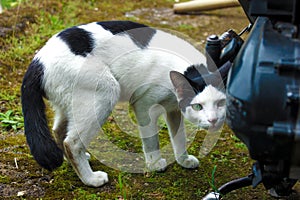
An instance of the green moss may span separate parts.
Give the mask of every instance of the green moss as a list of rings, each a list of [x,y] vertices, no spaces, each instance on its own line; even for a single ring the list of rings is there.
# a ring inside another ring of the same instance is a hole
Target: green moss
[[[11,180],[9,176],[4,176],[6,175],[2,176],[0,174],[0,183],[4,184],[8,184],[11,183]]]

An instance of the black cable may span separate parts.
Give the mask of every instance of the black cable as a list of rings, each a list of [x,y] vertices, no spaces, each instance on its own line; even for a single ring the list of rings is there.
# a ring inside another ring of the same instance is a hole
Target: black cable
[[[234,180],[231,181],[221,186],[218,190],[219,193],[223,196],[232,191],[238,189],[252,185],[253,175],[254,174],[250,174],[249,176],[241,178]]]

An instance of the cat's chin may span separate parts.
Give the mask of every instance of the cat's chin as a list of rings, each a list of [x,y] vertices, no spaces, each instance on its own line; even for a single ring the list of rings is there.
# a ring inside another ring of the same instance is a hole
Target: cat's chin
[[[222,125],[212,125],[214,126],[208,125],[200,125],[198,126],[204,129],[209,132],[216,132],[220,131],[220,130],[222,127]]]
[[[222,126],[211,126],[206,130],[209,132],[216,132],[220,131],[220,130]]]

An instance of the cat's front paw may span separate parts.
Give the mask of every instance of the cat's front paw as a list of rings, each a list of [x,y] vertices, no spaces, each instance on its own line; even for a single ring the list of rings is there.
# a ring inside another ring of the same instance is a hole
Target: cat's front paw
[[[101,171],[97,171],[95,172],[94,172],[90,175],[86,177],[85,176],[82,180],[84,184],[90,186],[95,187],[99,187],[103,185],[108,182],[108,177],[107,173]]]
[[[86,152],[85,153],[86,159],[89,160],[91,159],[91,157],[90,153]]]
[[[150,171],[154,171],[161,172],[166,170],[167,164],[166,159],[160,158],[160,159],[156,161],[151,163],[147,163],[147,167]]]
[[[199,161],[195,156],[191,155],[186,155],[188,156],[184,156],[178,159],[177,161],[181,166],[185,168],[192,169],[197,168],[199,165]]]

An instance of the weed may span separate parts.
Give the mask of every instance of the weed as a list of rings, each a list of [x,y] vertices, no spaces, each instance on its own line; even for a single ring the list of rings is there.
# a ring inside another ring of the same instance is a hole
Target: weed
[[[209,183],[214,192],[218,192],[218,190],[215,184],[215,171],[216,173],[217,166],[215,165],[212,171],[211,177],[211,181]]]
[[[226,150],[228,151],[221,152],[218,150],[216,150],[212,152],[210,158],[211,156],[211,158],[213,162],[226,163],[229,161],[230,151]]]
[[[120,190],[120,194],[122,195],[122,200],[126,200],[127,199],[126,190],[124,186],[124,182],[123,178],[124,174],[123,173],[119,173],[118,178],[118,186]],[[119,199],[121,198],[118,198],[115,200]]]
[[[247,157],[243,157],[242,159],[243,163],[247,163],[249,160],[249,158]]]
[[[11,181],[10,177],[3,175],[5,176],[0,175],[0,183],[5,184],[7,184],[11,182]]]
[[[5,9],[10,8],[15,6],[22,1],[19,0],[4,0],[0,1],[4,9],[5,7]]]
[[[81,188],[80,188],[76,190],[78,193],[79,197],[78,197],[75,199],[82,200],[87,200],[85,199],[92,200],[101,200],[101,198],[96,195],[98,194],[91,194],[85,190]]]
[[[231,137],[235,143],[235,147],[238,148],[245,150],[247,150],[247,149],[246,145],[242,142],[241,142],[239,138],[234,135],[231,135]]]
[[[1,91],[0,96],[1,101],[14,101],[16,98],[16,94],[10,94],[9,92],[5,91]]]
[[[24,120],[22,116],[17,113],[15,115],[13,110],[9,110],[4,113],[0,113],[0,122],[1,122],[0,126],[8,130],[12,129],[16,131],[17,130],[22,129],[24,126]]]

